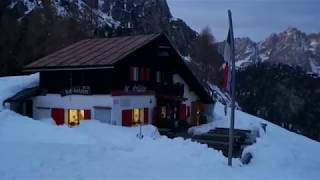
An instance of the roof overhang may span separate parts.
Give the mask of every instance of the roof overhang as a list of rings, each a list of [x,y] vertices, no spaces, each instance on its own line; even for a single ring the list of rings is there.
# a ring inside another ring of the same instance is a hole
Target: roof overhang
[[[71,71],[88,70],[92,70],[107,69],[111,69],[115,67],[113,66],[98,66],[96,67],[59,67],[37,68],[26,68],[22,71],[25,72],[33,72],[50,71]]]

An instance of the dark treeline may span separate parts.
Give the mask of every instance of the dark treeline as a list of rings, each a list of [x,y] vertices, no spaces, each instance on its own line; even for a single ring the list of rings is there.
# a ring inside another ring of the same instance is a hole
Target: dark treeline
[[[244,69],[240,69],[237,73],[237,100],[243,110],[244,111],[268,120],[285,128],[291,131],[302,134],[315,140],[320,140],[320,79],[307,74],[300,67],[291,67],[287,65],[263,63],[247,67]]]
[[[39,8],[34,10],[27,15],[24,14],[26,10],[25,5],[20,2],[12,9],[6,8],[10,4],[9,0],[0,1],[0,76],[7,75],[15,75],[20,73],[23,66],[31,62],[52,52],[62,48],[72,43],[85,38],[92,37],[96,34],[93,33],[100,31],[92,24],[92,19],[88,18],[78,22],[75,17],[79,16],[78,12],[74,11],[73,17],[65,18],[57,16],[56,12],[53,8],[48,0],[43,0],[43,8]]]

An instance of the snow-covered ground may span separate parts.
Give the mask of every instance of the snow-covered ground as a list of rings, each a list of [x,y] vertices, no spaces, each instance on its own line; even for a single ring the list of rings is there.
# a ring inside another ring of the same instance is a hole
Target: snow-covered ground
[[[133,179],[149,179],[153,178],[162,179],[275,179],[318,179],[320,175],[320,157],[316,155],[320,150],[320,143],[314,141],[302,136],[283,129],[264,120],[239,111],[236,112],[236,128],[255,129],[262,123],[268,123],[266,133],[260,132],[261,137],[257,139],[257,143],[244,150],[253,153],[253,158],[249,165],[242,165],[239,159],[234,159],[234,167],[227,167],[227,160],[220,152],[210,149],[206,146],[180,138],[170,139],[159,135],[155,127],[150,125],[141,127],[145,138],[140,140],[136,136],[139,131],[139,127],[128,128],[103,124],[95,120],[83,121],[79,127],[71,128],[64,126],[56,127],[50,119],[39,121],[22,116],[8,110],[1,110],[0,117],[0,179],[91,179],[95,178],[102,179],[114,179],[118,178]],[[224,114],[224,107],[219,102],[215,107],[215,122],[202,126],[199,130],[228,126],[229,122]],[[8,95],[8,89],[17,89],[17,85],[10,80],[19,81],[18,77],[0,78],[1,91]]]

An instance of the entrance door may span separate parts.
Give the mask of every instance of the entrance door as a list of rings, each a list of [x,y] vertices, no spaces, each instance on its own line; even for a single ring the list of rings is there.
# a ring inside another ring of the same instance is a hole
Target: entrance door
[[[104,123],[108,123],[111,124],[111,109],[109,108],[95,108],[94,113],[94,117],[95,119],[100,121]]]
[[[200,125],[201,121],[200,122],[200,118],[202,114],[204,109],[203,104],[203,103],[199,101],[195,101],[191,103],[191,115],[192,121],[193,126],[197,126]]]

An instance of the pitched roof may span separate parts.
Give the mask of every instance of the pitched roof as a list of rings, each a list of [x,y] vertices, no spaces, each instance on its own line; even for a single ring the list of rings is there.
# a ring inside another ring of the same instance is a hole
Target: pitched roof
[[[145,35],[129,36],[109,38],[89,39],[84,40],[80,41],[60,50],[53,53],[27,65],[23,68],[26,70],[45,69],[64,67],[97,67],[112,66],[116,62],[122,59],[133,52],[147,44],[161,35],[162,34],[148,34],[150,35]]]

